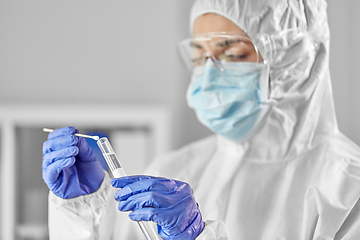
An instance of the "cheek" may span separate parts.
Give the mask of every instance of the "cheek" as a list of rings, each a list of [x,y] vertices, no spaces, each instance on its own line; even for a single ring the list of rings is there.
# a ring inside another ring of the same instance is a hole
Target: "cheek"
[[[251,55],[249,61],[252,62],[259,63],[263,62],[263,60],[261,56],[255,53],[254,53],[252,54]]]

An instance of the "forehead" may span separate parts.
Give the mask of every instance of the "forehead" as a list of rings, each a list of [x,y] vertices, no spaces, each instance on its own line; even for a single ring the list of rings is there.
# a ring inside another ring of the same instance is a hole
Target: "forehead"
[[[210,13],[202,15],[195,20],[194,25],[194,29],[193,34],[199,34],[213,32],[237,32],[241,34],[242,35],[247,36],[238,26],[231,21],[224,17],[213,13]]]

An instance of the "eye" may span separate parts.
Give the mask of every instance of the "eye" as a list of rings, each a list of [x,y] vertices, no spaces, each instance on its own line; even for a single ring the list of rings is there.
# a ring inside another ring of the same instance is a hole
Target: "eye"
[[[225,55],[223,59],[223,60],[232,62],[245,61],[247,57],[247,55]]]
[[[230,39],[227,41],[223,41],[223,46],[227,45],[227,47],[224,47],[221,55],[218,57],[222,60],[230,62],[246,62],[244,61],[253,62],[257,62],[257,52],[252,42],[246,39],[238,38],[233,38],[235,39]]]
[[[191,43],[190,41],[190,46],[196,49],[202,49],[204,48],[200,45],[202,44],[197,43],[192,41]]]
[[[249,53],[247,50],[240,46],[236,46],[228,48],[227,48],[221,56],[221,59],[227,61],[235,62],[242,61],[246,61],[248,57]]]

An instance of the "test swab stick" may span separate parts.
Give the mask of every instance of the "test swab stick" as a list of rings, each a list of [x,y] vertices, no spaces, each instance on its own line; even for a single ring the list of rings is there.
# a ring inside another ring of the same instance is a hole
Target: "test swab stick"
[[[79,133],[75,133],[74,135],[81,137],[90,138],[96,140],[96,141],[100,139],[99,138],[98,136],[92,136]],[[46,132],[53,132],[54,130],[55,129],[43,128],[43,131]]]

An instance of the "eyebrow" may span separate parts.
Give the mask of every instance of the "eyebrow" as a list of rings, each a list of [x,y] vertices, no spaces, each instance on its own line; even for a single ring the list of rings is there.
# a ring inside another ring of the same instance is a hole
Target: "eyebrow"
[[[229,46],[230,44],[242,42],[246,44],[249,44],[249,42],[243,39],[229,39],[231,40],[226,40],[216,43],[216,47],[218,47],[223,48],[221,47]],[[190,41],[190,46],[193,47],[200,49],[203,49],[203,46],[192,41],[191,43]]]
[[[220,42],[216,43],[216,46],[219,47],[224,47],[224,45],[227,46],[234,43],[242,42],[247,43],[245,40],[239,39],[229,39],[231,40],[227,40]]]

